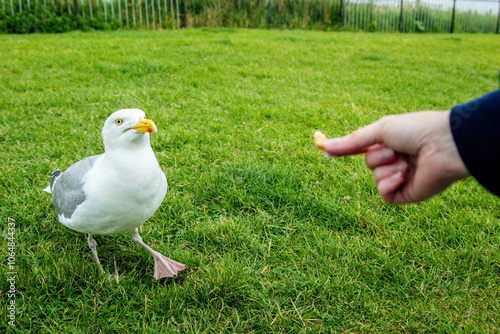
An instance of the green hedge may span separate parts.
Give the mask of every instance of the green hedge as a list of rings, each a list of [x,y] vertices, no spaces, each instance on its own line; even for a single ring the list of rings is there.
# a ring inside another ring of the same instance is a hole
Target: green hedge
[[[47,4],[47,6],[39,5],[32,6],[31,9],[24,9],[22,13],[18,12],[13,16],[5,10],[0,10],[0,33],[26,34],[31,33],[59,33],[74,30],[81,30],[85,31],[96,30],[108,30],[117,29],[120,25],[118,21],[113,21],[107,22],[101,17],[88,18],[84,19],[80,16],[75,16],[69,13],[67,8],[57,3],[55,5]]]

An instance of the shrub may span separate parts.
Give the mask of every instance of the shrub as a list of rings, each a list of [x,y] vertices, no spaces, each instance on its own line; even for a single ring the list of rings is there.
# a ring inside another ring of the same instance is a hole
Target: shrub
[[[48,3],[47,6],[36,3],[29,8],[25,7],[22,12],[16,10],[14,16],[5,10],[0,10],[0,33],[22,34],[35,33],[57,33],[66,32],[79,29],[86,31],[92,30],[117,29],[120,25],[116,22],[106,23],[103,18],[90,18],[84,19],[80,16],[75,16],[69,13],[67,7],[57,2],[53,5]]]

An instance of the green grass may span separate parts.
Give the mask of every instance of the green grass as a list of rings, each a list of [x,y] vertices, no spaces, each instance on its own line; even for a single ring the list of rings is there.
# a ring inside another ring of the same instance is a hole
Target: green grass
[[[181,31],[127,31],[54,35],[0,36],[0,154],[0,208],[4,237],[0,253],[7,258],[7,221],[16,221],[17,331],[39,333],[307,333],[497,333],[500,320],[500,201],[469,178],[425,203],[392,207],[381,202],[362,157],[327,159],[312,146],[312,133],[318,128],[331,137],[340,136],[388,114],[425,110],[443,110],[497,88],[499,38],[492,35],[417,35],[202,29]],[[48,194],[42,192],[54,167],[64,169],[85,156],[102,152],[100,129],[106,117],[116,109],[141,107],[160,129],[152,138],[152,145],[169,181],[169,190],[162,206],[142,228],[142,238],[158,251],[190,266],[176,279],[153,282],[151,256],[130,241],[130,234],[96,237],[101,259],[106,270],[114,271],[114,260],[121,276],[119,285],[99,276],[84,235],[65,228],[57,221]],[[8,298],[7,263],[4,259],[0,273],[2,302],[0,329],[4,332]]]

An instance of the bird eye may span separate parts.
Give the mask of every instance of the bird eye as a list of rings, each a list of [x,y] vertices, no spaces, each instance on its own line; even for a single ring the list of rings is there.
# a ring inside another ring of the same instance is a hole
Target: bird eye
[[[119,118],[115,119],[115,124],[118,125],[122,125],[123,124],[123,120]]]

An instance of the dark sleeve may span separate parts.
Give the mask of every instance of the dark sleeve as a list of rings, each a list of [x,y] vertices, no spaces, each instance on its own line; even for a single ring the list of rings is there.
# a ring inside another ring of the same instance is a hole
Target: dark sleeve
[[[500,197],[500,90],[496,90],[479,98],[452,108],[450,116],[450,125],[454,139],[460,155],[471,175],[483,186],[488,190]]]

